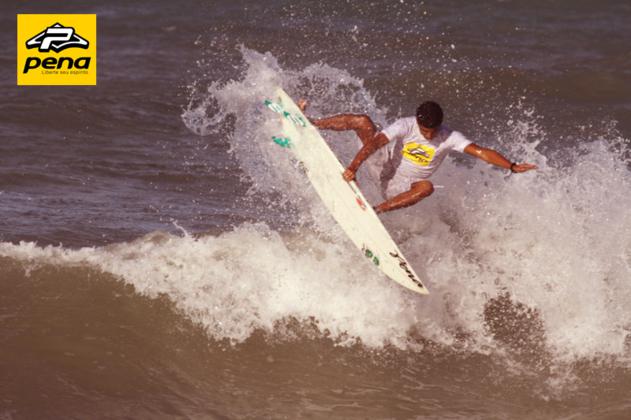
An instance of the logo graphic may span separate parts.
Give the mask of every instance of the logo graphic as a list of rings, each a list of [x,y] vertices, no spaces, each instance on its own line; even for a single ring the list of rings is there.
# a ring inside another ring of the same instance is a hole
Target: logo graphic
[[[365,211],[367,208],[366,204],[363,201],[360,197],[356,197],[356,201],[358,205],[359,205],[361,209]]]
[[[272,136],[272,140],[277,144],[283,148],[290,148],[291,146],[291,140],[287,137],[280,137]]]
[[[87,49],[89,45],[89,42],[77,34],[73,27],[65,27],[58,23],[55,23],[54,25],[30,39],[26,43],[26,47],[30,49],[33,48],[37,48],[41,52],[47,52],[52,50],[58,53],[68,48],[78,47],[79,48]]]
[[[17,19],[17,85],[96,85],[96,14],[18,14]]]
[[[402,150],[402,153],[405,158],[415,164],[422,166],[428,166],[432,161],[434,157],[436,150],[432,147],[428,145],[420,144],[413,142],[411,142],[406,144]]]
[[[406,260],[397,253],[399,252],[389,252],[389,255],[396,259],[399,263],[399,267],[405,271],[407,275],[407,277],[421,289],[425,289],[423,285],[420,281],[414,274],[410,268]]]
[[[362,210],[366,211],[367,207],[366,203],[364,201],[361,197],[361,195],[357,188],[356,189],[352,182],[347,183],[347,184],[351,189],[355,195],[356,198],[356,202]]]
[[[297,126],[306,127],[307,125],[303,118],[299,115],[295,115],[285,111],[281,104],[272,101],[268,99],[264,100],[264,105],[268,107],[271,110],[282,115],[284,117],[292,122]]]
[[[362,247],[362,251],[364,252],[365,257],[369,258],[373,263],[374,265],[379,266],[380,262],[378,257],[364,244]]]

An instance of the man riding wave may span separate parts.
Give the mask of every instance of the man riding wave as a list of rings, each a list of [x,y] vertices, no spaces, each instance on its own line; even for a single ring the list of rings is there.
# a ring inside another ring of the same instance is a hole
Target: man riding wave
[[[443,112],[438,102],[426,101],[417,108],[416,117],[401,118],[380,132],[369,116],[362,114],[340,114],[325,118],[309,120],[318,128],[339,131],[352,130],[357,134],[363,145],[343,174],[344,179],[349,182],[355,179],[357,170],[368,157],[379,151],[380,164],[385,168],[386,182],[385,191],[386,201],[376,206],[374,211],[381,213],[410,206],[431,195],[435,189],[429,179],[451,151],[469,154],[490,164],[509,170],[514,173],[521,173],[538,168],[534,164],[512,162],[493,149],[483,148],[470,141],[461,133],[442,125]],[[300,100],[298,106],[304,112],[307,106],[306,100]]]

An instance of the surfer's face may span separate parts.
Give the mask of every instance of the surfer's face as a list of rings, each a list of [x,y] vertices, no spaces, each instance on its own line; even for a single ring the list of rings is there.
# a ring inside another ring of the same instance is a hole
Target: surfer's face
[[[421,133],[426,139],[431,140],[434,138],[438,130],[438,128],[428,128],[423,126],[419,124],[419,128]]]

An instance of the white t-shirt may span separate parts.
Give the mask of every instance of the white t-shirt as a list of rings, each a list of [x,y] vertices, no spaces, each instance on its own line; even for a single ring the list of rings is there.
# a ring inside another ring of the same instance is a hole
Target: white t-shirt
[[[442,125],[432,140],[426,139],[420,131],[415,117],[400,118],[381,132],[390,140],[386,148],[389,161],[400,161],[386,189],[386,196],[391,197],[409,189],[411,184],[418,181],[428,179],[437,169],[451,151],[463,152],[466,147],[472,143],[460,132],[451,130]],[[398,160],[396,154],[402,155]]]

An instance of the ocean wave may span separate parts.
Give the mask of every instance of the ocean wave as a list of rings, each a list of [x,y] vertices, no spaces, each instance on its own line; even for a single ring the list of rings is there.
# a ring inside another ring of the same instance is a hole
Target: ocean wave
[[[380,109],[359,79],[323,64],[301,70],[284,71],[273,56],[243,48],[246,71],[241,78],[223,85],[213,84],[204,95],[219,108],[190,108],[182,117],[195,131],[216,130],[230,119],[235,132],[226,138],[246,177],[254,213],[278,219],[288,218],[287,224],[246,223],[220,234],[182,237],[157,232],[130,242],[86,248],[41,247],[34,243],[0,244],[0,254],[31,264],[89,265],[116,276],[147,297],[167,296],[183,314],[203,326],[211,337],[241,343],[258,330],[274,333],[278,323],[291,318],[314,324],[319,332],[344,344],[360,342],[371,348],[413,348],[424,340],[476,353],[528,347],[564,362],[596,357],[628,358],[631,321],[627,283],[631,269],[630,173],[619,149],[625,142],[613,130],[594,139],[577,140],[578,147],[564,151],[564,165],[537,150],[546,133],[538,125],[535,110],[518,102],[512,107],[513,119],[494,135],[493,145],[508,155],[539,164],[537,172],[509,176],[481,163],[447,161],[436,176],[437,194],[416,206],[382,216],[383,220],[414,267],[425,275],[431,295],[425,298],[410,293],[384,277],[364,260],[335,224],[288,155],[269,140],[278,127],[275,115],[264,114],[261,103],[266,93],[281,81],[294,97],[309,96],[314,115],[339,112],[351,101],[385,123],[385,110]],[[346,133],[324,133],[343,160],[354,153],[356,141]],[[370,171],[360,172],[360,183],[374,201],[379,198]],[[264,200],[270,193],[282,195],[282,200]],[[197,117],[209,112],[210,124]]]

